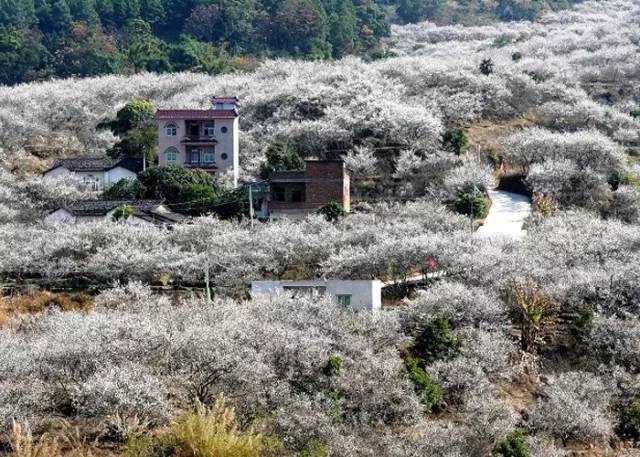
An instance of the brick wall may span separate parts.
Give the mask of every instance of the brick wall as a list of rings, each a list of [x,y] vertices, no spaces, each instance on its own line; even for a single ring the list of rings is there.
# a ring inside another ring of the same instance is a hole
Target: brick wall
[[[348,212],[350,204],[349,186],[349,176],[344,163],[340,161],[306,161],[305,171],[287,172],[274,173],[270,179],[272,187],[278,185],[286,185],[287,181],[294,182],[305,182],[305,202],[280,202],[270,201],[270,210],[299,210],[306,211],[315,210],[327,203],[335,201],[341,203]]]

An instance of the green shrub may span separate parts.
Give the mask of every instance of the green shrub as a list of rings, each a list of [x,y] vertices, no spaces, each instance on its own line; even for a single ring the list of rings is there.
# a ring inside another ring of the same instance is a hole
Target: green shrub
[[[326,364],[323,368],[323,373],[327,376],[334,376],[339,374],[343,364],[343,360],[341,356],[337,354],[332,354],[328,359]]]
[[[110,185],[109,185],[102,191],[101,198],[104,200],[133,200],[143,198],[145,193],[145,189],[141,182],[137,179],[124,178]]]
[[[324,216],[327,221],[333,222],[338,220],[345,216],[346,212],[341,204],[337,202],[330,202],[323,205],[320,209],[319,207],[318,213]]]
[[[629,113],[630,115],[631,116],[635,118],[640,118],[640,108],[636,109],[634,109]]]
[[[499,48],[506,46],[512,42],[512,39],[508,36],[503,34],[498,36],[494,39],[493,46]]]
[[[633,401],[621,409],[618,416],[618,422],[616,426],[616,431],[621,438],[625,439],[629,439],[636,443],[640,441],[640,397],[633,399]]]
[[[461,192],[456,198],[454,205],[455,205],[455,209],[458,213],[471,216],[474,218],[483,218],[487,216],[489,208],[489,200],[480,192]]]
[[[444,148],[448,150],[457,154],[461,154],[465,149],[468,143],[467,137],[463,129],[457,128],[450,128],[445,131],[442,137],[442,141]]]
[[[593,328],[594,311],[590,307],[585,305],[580,308],[575,316],[572,318],[569,329],[572,340],[572,345],[575,351],[579,352],[585,350],[588,346]]]
[[[125,221],[133,214],[134,210],[132,206],[128,204],[123,204],[116,207],[113,211],[113,220],[117,222],[121,221]]]
[[[328,446],[317,439],[313,438],[308,440],[303,449],[298,453],[299,457],[326,457],[328,454]]]
[[[515,52],[511,54],[513,55],[511,57],[514,62],[520,61],[522,57],[522,53],[518,51]]]
[[[640,189],[640,176],[630,172],[624,172],[622,175],[621,180],[621,184],[626,185],[633,186]]]
[[[430,363],[437,360],[448,359],[453,357],[458,354],[461,344],[459,340],[450,327],[450,322],[443,316],[441,315],[429,321],[418,330],[412,352],[427,363]]]
[[[405,360],[405,364],[410,379],[414,386],[414,388],[420,399],[421,403],[423,403],[428,411],[438,411],[443,405],[443,399],[442,390],[440,386],[432,381],[424,369],[421,365],[421,361],[417,358],[406,355]]]
[[[507,434],[503,440],[497,445],[496,452],[503,457],[529,457],[529,450],[525,435],[521,429],[516,429],[516,430]]]

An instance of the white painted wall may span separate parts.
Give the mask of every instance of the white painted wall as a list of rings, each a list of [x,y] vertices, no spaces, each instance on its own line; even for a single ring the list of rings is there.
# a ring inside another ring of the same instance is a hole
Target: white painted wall
[[[355,310],[378,311],[381,307],[381,295],[382,283],[377,280],[284,280],[280,281],[252,281],[252,295],[278,295],[290,293],[283,288],[287,286],[304,287],[326,287],[326,294],[337,300],[337,295],[351,295],[351,308]]]
[[[67,169],[63,167],[58,167],[44,173],[45,177],[55,178],[69,173],[80,178],[88,185],[95,185],[97,190],[101,190],[105,185],[115,183],[124,178],[129,179],[133,179],[137,177],[136,173],[119,166],[107,171],[77,172],[71,172]]]

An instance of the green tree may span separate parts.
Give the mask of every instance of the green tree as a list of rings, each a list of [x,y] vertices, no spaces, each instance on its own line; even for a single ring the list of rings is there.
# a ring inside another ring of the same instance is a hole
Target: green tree
[[[442,138],[442,141],[444,148],[459,155],[466,149],[468,142],[467,137],[463,129],[457,128],[450,128],[445,131]]]
[[[519,428],[514,431],[507,434],[504,439],[500,442],[496,448],[496,452],[503,457],[529,457],[530,453],[524,432]]]
[[[212,74],[217,74],[222,72],[231,66],[232,62],[229,55],[220,47],[216,47],[210,43],[201,42],[183,35],[179,43],[171,47],[170,54],[171,61],[173,66],[176,71],[183,71],[187,70]]]
[[[124,42],[126,49],[126,55],[129,63],[134,71],[155,71],[159,72],[168,71],[172,69],[167,53],[166,44],[161,40],[154,36],[148,23],[141,19],[135,19],[128,24],[125,30],[125,38]]]
[[[617,434],[622,438],[632,440],[636,445],[640,440],[640,398],[635,398],[621,409],[618,415],[618,421],[616,427]]]
[[[109,185],[105,187],[101,194],[101,198],[104,200],[135,200],[144,198],[146,193],[146,189],[138,179],[123,178],[115,183]]]
[[[28,30],[21,30],[14,27],[8,27],[0,26],[0,83],[5,84],[12,84],[24,82],[34,79],[43,74],[47,73],[52,56],[48,52],[46,48],[39,42],[32,31]]]
[[[458,354],[461,344],[459,340],[451,330],[449,321],[444,316],[440,315],[435,318],[427,322],[418,329],[413,348],[413,353],[428,364],[437,360],[448,359],[453,357]]]
[[[267,162],[261,167],[260,175],[263,179],[267,179],[271,173],[278,171],[295,170],[300,170],[304,169],[304,162],[298,154],[285,143],[280,141],[276,141],[267,148],[266,154]]]
[[[36,20],[34,0],[0,0],[0,26],[7,26],[19,28],[31,25]]]
[[[205,171],[197,169],[192,169],[176,166],[160,166],[150,168],[139,174],[138,179],[144,188],[144,198],[160,199],[165,200],[170,203],[182,203],[200,198],[204,195],[203,186],[209,187],[214,190],[216,196],[218,193],[218,187],[215,181],[211,175]],[[209,198],[212,196],[208,193],[205,198]]]
[[[476,191],[474,192],[462,192],[457,195],[454,204],[455,209],[458,213],[470,216],[477,219],[481,219],[487,216],[489,208],[489,201],[481,192]]]
[[[312,0],[283,0],[278,9],[273,21],[273,32],[270,36],[270,43],[276,49],[293,55],[308,56],[314,58],[330,58],[330,45],[327,41],[328,23],[325,10],[320,2]]]
[[[487,76],[493,73],[493,69],[494,65],[492,60],[491,58],[487,58],[482,60],[479,66],[479,70],[483,75]]]
[[[329,37],[328,39],[331,44],[333,57],[340,58],[346,54],[354,51],[356,45],[357,37],[356,22],[354,8],[352,0],[336,0],[336,5],[328,20],[329,26]]]
[[[98,128],[109,128],[113,133],[121,138],[112,148],[108,150],[108,154],[113,157],[129,156],[138,157],[145,157],[149,163],[153,162],[157,153],[157,126],[154,120],[155,111],[155,107],[152,102],[142,99],[138,99],[130,102],[117,112],[116,119],[98,124]]]
[[[141,15],[142,19],[153,26],[164,24],[166,19],[166,13],[163,2],[162,0],[141,0]]]
[[[72,18],[69,6],[65,0],[39,0],[36,4],[36,15],[38,19],[38,27],[46,36],[51,37],[51,41],[55,41],[59,36],[68,32],[71,26]]]

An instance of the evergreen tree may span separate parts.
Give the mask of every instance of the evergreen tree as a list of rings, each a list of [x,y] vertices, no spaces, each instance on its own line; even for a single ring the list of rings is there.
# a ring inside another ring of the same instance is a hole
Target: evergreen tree
[[[355,47],[357,38],[356,22],[353,4],[352,0],[337,0],[334,11],[329,18],[329,41],[332,46],[332,56],[339,58],[348,53],[353,51]]]

